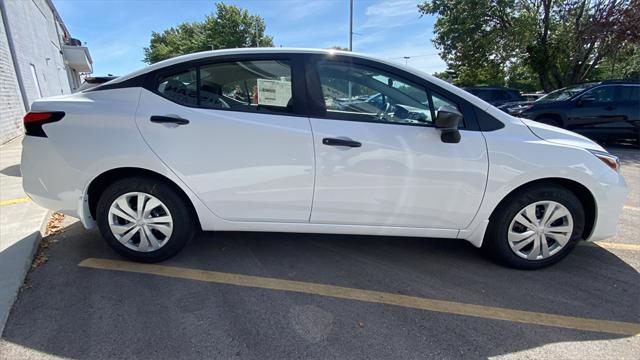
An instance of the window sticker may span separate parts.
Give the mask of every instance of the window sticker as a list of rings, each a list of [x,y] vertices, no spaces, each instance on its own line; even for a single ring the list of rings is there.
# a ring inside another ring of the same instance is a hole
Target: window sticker
[[[260,105],[273,106],[286,107],[291,97],[291,81],[281,80],[257,79],[257,90],[258,96],[257,103]]]

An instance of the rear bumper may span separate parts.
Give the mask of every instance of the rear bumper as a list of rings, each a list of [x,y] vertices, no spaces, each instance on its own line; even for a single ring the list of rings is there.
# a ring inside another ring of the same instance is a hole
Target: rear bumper
[[[24,136],[22,146],[21,172],[24,192],[37,204],[45,208],[56,211],[75,217],[80,217],[79,210],[83,201],[82,173],[69,165],[58,153],[47,138]]]

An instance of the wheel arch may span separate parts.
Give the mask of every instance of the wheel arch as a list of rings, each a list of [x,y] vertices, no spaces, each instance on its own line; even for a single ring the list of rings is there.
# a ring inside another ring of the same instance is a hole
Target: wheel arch
[[[129,177],[144,177],[163,182],[173,188],[176,192],[184,201],[192,215],[195,217],[198,228],[202,229],[201,221],[198,213],[191,199],[183,189],[171,179],[161,174],[151,170],[135,167],[122,167],[105,171],[92,179],[87,188],[85,195],[89,213],[92,219],[95,219],[98,200],[105,189],[111,184],[117,180]]]
[[[589,238],[594,228],[597,215],[597,204],[594,196],[588,188],[576,181],[565,178],[550,177],[533,180],[525,183],[511,190],[494,208],[489,217],[489,222],[491,222],[502,207],[504,207],[510,200],[512,196],[526,188],[542,184],[552,184],[561,186],[574,194],[580,201],[585,212],[585,227],[582,236],[583,239]]]

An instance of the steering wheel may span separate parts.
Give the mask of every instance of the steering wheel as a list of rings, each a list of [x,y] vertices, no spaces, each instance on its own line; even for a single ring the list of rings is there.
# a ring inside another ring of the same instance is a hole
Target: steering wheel
[[[385,120],[387,116],[392,109],[393,107],[390,103],[386,102],[384,108],[384,109],[379,110],[377,114],[376,115],[377,118],[381,120]]]
[[[229,104],[220,97],[216,97],[215,101],[214,99],[214,104],[218,104],[221,105],[221,108],[225,108],[226,109],[230,108]]]

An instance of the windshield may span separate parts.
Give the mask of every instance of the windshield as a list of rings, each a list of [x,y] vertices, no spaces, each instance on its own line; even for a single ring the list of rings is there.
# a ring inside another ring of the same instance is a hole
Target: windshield
[[[597,84],[591,83],[589,84],[581,84],[568,87],[556,90],[542,97],[535,101],[537,103],[541,103],[555,101],[560,101],[569,99],[575,95],[582,92],[587,89]]]

